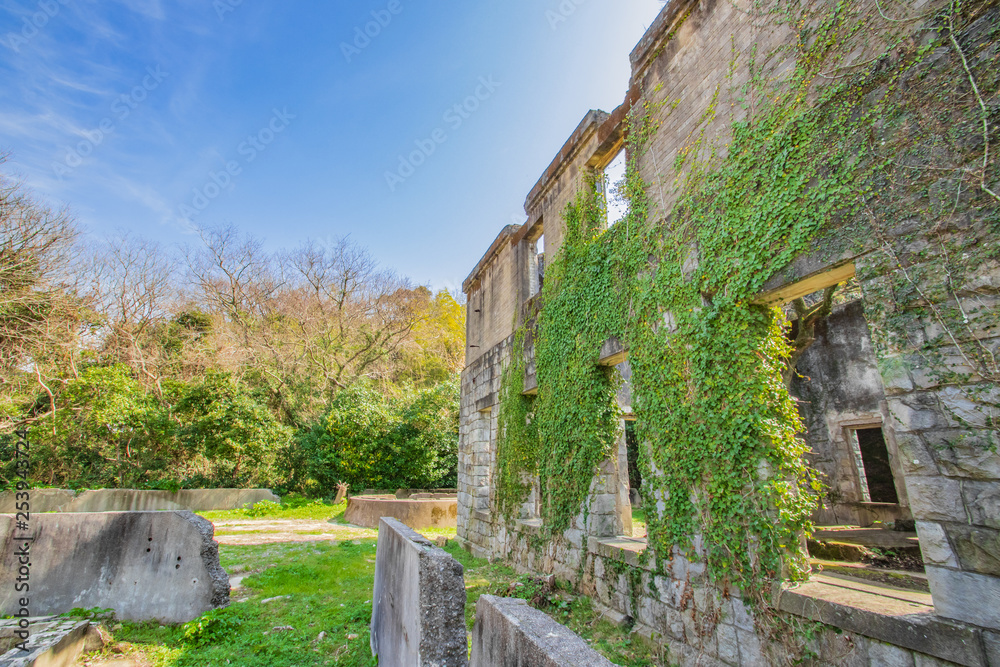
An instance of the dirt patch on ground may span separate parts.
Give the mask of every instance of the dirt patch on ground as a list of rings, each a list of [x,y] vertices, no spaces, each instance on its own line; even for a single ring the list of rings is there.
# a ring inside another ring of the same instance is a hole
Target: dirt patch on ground
[[[77,664],[86,667],[151,667],[152,663],[142,652],[140,648],[122,643],[114,643],[100,653],[83,657]]]
[[[278,543],[320,541],[340,541],[358,539],[375,539],[378,531],[351,525],[314,520],[284,520],[263,518],[222,521],[215,523],[215,539],[222,545],[260,545]]]

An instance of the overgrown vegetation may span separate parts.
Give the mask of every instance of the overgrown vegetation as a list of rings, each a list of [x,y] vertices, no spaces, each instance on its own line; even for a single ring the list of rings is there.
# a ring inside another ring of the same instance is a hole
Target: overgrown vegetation
[[[760,68],[773,54],[733,55],[729,81],[738,66],[749,72],[747,85],[732,85],[730,118],[723,117],[719,88],[669,170],[657,165],[650,148],[660,123],[679,106],[657,87],[632,108],[628,130],[628,170],[620,189],[629,204],[628,216],[607,230],[604,201],[591,173],[566,211],[564,243],[547,270],[534,340],[539,396],[521,397],[520,331],[504,376],[498,456],[500,510],[513,519],[533,474],[540,476],[544,530],[555,539],[581,511],[599,462],[611,454],[619,427],[614,374],[596,364],[601,344],[615,336],[628,348],[649,544],[661,569],[676,547],[706,565],[720,590],[736,585],[756,611],[767,611],[774,579],[805,574],[799,535],[808,530],[820,485],[806,463],[801,423],[782,376],[792,351],[785,312],[754,302],[768,280],[786,269],[793,259],[814,249],[826,258],[868,252],[860,270],[867,314],[875,325],[882,364],[927,365],[990,416],[996,414],[994,359],[982,336],[996,327],[995,285],[968,285],[976,270],[997,260],[997,200],[989,186],[998,176],[989,154],[998,83],[996,2],[938,4],[918,15],[901,2],[892,6],[906,18],[887,23],[881,6],[842,2],[753,7],[748,20],[783,24],[798,34],[793,72],[776,83]],[[872,55],[861,62],[844,62],[855,49]],[[916,347],[918,360],[898,356],[898,351]],[[980,433],[996,424],[969,424]]]
[[[143,624],[125,623],[114,635],[114,641],[105,651],[106,655],[140,655],[159,667],[224,665],[271,666],[337,665],[368,666],[375,664],[369,648],[369,626],[371,618],[371,590],[374,574],[375,540],[357,540],[331,544],[318,542],[220,548],[222,565],[231,573],[254,573],[242,581],[241,597],[226,608],[212,611],[185,625],[167,628],[155,623]]]
[[[343,391],[335,397],[325,418],[299,437],[294,452],[290,454],[296,463],[293,485],[310,494],[332,488],[339,482],[347,483],[355,489],[446,488],[457,487],[458,407],[458,380],[400,398],[387,396],[367,385],[360,384]]]
[[[49,210],[21,185],[0,176],[0,449],[12,445],[10,434],[18,427],[30,427],[33,450],[32,484],[76,488],[123,487],[161,489],[264,486],[330,496],[340,480],[357,487],[455,485],[457,437],[458,371],[464,355],[464,308],[446,291],[433,294],[380,267],[367,252],[347,239],[308,241],[293,251],[265,252],[262,242],[232,227],[202,230],[200,245],[172,252],[129,234],[88,245],[67,213]],[[0,488],[11,483],[12,454],[0,463]]]
[[[260,546],[224,546],[220,548],[222,565],[232,574],[249,573],[229,608],[211,611],[180,627],[162,627],[157,624],[123,623],[102,655],[108,658],[125,657],[144,658],[157,667],[209,666],[213,665],[280,666],[333,665],[365,667],[375,664],[369,650],[369,629],[376,543],[372,540],[355,540],[332,544],[319,542]],[[472,557],[453,542],[446,548],[464,567],[467,592],[466,617],[471,631],[476,602],[483,593],[523,598],[568,626],[616,664],[631,667],[670,664],[661,650],[651,648],[627,629],[614,626],[594,611],[589,600],[527,576],[519,576],[508,567]]]

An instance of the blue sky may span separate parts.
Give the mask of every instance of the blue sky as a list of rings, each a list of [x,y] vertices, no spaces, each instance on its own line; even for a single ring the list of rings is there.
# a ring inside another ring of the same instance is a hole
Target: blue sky
[[[0,0],[0,149],[12,153],[5,170],[21,178],[52,205],[67,205],[90,235],[103,237],[123,228],[171,246],[194,242],[191,226],[233,223],[264,239],[270,249],[347,234],[370,249],[379,260],[419,284],[456,289],[503,225],[522,221],[525,195],[589,108],[611,110],[624,99],[629,77],[628,54],[664,4],[657,0],[484,0],[477,2],[234,0]]]

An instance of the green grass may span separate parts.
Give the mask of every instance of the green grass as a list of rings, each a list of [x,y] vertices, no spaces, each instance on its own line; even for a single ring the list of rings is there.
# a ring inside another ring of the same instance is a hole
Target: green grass
[[[633,535],[638,535],[645,536],[647,531],[645,511],[641,508],[632,507]]]
[[[284,497],[279,504],[266,501],[258,503],[251,508],[243,508],[232,510],[199,512],[197,513],[213,523],[252,519],[309,520],[343,522],[343,516],[346,509],[346,500],[335,506],[323,500],[312,500],[300,497]]]
[[[315,665],[346,665],[367,667],[375,664],[370,654],[368,628],[371,615],[371,591],[374,574],[375,540],[356,540],[339,544],[317,543],[222,547],[222,565],[229,571],[258,572],[242,581],[251,599],[234,603],[225,609],[212,611],[186,626],[161,629],[158,624],[125,624],[114,636],[119,651],[123,643],[145,655],[158,667],[182,667],[234,665],[249,667],[283,667]],[[291,596],[262,605],[261,600],[280,596]],[[291,626],[295,630],[273,631],[279,626]],[[326,633],[324,640],[317,640],[321,631]]]
[[[376,548],[374,539],[358,539],[337,544],[319,542],[220,547],[221,565],[231,574],[248,573],[229,608],[211,611],[183,627],[162,627],[155,623],[123,623],[106,653],[143,657],[156,667],[182,667],[236,665],[243,667],[278,667],[334,665],[369,667],[375,665],[369,650],[369,628]],[[576,632],[614,663],[630,667],[669,664],[655,651],[624,628],[618,628],[600,617],[587,597],[576,596],[561,587],[549,588],[542,580],[516,573],[508,566],[475,558],[451,541],[446,548],[464,567],[467,593],[466,624],[471,631],[477,599],[484,593],[525,598]],[[291,626],[294,630],[274,631],[280,626]]]

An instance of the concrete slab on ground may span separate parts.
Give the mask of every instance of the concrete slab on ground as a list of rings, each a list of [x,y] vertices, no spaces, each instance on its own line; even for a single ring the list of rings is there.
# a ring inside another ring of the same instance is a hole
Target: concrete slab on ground
[[[0,667],[68,667],[75,664],[82,654],[88,651],[98,650],[104,644],[101,636],[88,620],[50,616],[27,618],[27,651],[14,647],[7,650],[8,646],[25,640],[15,633],[24,632],[19,619],[0,619]]]

